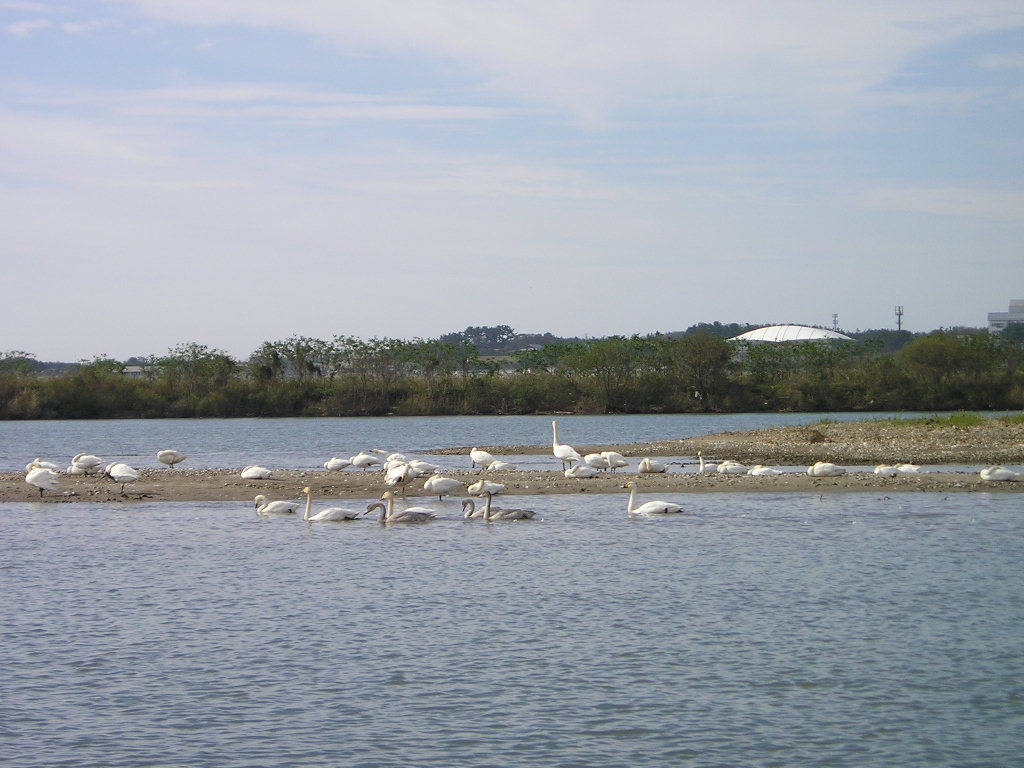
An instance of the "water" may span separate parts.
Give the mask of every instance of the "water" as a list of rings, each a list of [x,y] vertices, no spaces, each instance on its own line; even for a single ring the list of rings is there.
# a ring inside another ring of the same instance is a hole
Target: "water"
[[[36,456],[65,465],[78,452],[94,453],[106,459],[124,461],[139,468],[161,467],[154,454],[162,448],[177,448],[190,456],[183,467],[238,468],[255,463],[274,468],[319,468],[331,456],[347,457],[370,448],[416,453],[431,449],[485,445],[542,445],[551,443],[550,416],[487,417],[450,417],[125,420],[0,422],[0,471],[19,471]],[[724,431],[738,431],[782,425],[816,423],[822,419],[845,420],[892,417],[899,414],[774,414],[590,416],[558,416],[561,440],[574,445],[627,443],[677,439]]]
[[[913,768],[1016,765],[1024,749],[1024,515],[1015,494],[896,494],[890,499],[861,494],[696,494],[680,499],[694,514],[662,519],[626,520],[624,495],[516,497],[516,503],[539,510],[540,521],[490,525],[458,518],[458,501],[440,502],[441,519],[423,526],[383,528],[370,521],[312,526],[293,518],[258,519],[246,503],[0,504],[0,648],[0,761],[6,768],[116,766],[248,767],[533,766],[800,766]]]

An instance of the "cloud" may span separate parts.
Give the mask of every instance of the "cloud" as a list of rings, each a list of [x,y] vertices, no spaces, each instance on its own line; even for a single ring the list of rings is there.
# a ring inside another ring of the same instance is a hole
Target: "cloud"
[[[20,37],[28,37],[36,32],[51,26],[51,22],[46,19],[33,19],[13,23],[6,26],[5,29],[9,34]]]
[[[627,5],[615,0],[511,0],[499,4],[465,0],[338,0],[334,2],[281,3],[270,0],[135,0],[129,4],[140,13],[165,22],[216,27],[237,26],[294,31],[325,40],[350,53],[419,54],[439,63],[452,62],[476,74],[478,86],[530,104],[556,108],[582,122],[600,123],[624,109],[642,107],[685,111],[697,104],[727,113],[771,109],[777,115],[842,111],[894,77],[909,60],[934,47],[965,36],[1021,27],[1024,23],[1014,0],[959,0],[914,4],[877,1],[842,4],[802,0],[780,0],[770,3],[737,0],[714,3],[680,3],[673,0],[641,0]]]

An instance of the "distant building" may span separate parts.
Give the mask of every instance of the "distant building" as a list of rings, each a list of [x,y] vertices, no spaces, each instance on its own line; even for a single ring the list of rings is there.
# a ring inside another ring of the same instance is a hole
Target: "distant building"
[[[850,337],[834,331],[802,325],[775,325],[752,330],[729,339],[731,341],[773,342],[837,340],[853,341]]]
[[[1006,312],[993,312],[988,314],[988,327],[990,332],[999,332],[1005,329],[1010,323],[1024,323],[1024,300],[1011,300],[1009,304],[1009,310]]]

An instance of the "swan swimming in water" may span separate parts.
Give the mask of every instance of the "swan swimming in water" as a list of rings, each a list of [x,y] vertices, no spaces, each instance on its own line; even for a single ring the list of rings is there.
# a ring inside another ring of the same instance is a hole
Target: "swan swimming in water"
[[[646,502],[636,507],[636,498],[638,487],[637,482],[631,481],[626,484],[630,491],[627,507],[627,511],[629,515],[635,515],[650,516],[667,514],[680,513],[684,511],[682,505],[670,502],[658,500],[654,500]]]
[[[263,494],[259,494],[254,499],[254,504],[257,514],[263,515],[280,514],[291,514],[295,512],[301,503],[297,501],[270,501]]]
[[[485,491],[486,502],[481,517],[485,522],[530,520],[534,518],[536,514],[534,510],[511,508],[496,508],[492,507],[492,498],[493,494]],[[472,504],[472,499],[467,500]]]
[[[380,510],[379,523],[418,523],[427,522],[436,518],[436,514],[432,510],[421,507],[410,507],[400,511],[394,511],[394,492],[386,491],[381,497],[382,501],[374,502],[367,506],[366,512],[369,513],[376,509]]]
[[[559,443],[557,425],[557,421],[553,420],[552,423],[553,436],[552,441],[552,452],[555,458],[561,460],[564,471],[567,465],[576,462],[582,462],[582,456],[573,448],[569,445]]]
[[[346,521],[356,520],[360,515],[365,514],[365,510],[353,510],[340,507],[329,507],[320,511],[313,515],[310,514],[312,502],[311,493],[311,489],[307,486],[302,489],[302,493],[306,494],[306,504],[303,520],[311,522]]]

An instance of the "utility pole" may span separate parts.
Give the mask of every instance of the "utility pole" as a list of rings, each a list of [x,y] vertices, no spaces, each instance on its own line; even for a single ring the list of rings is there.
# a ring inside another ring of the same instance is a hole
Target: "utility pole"
[[[895,312],[897,323],[897,330],[900,331],[902,330],[902,317],[904,313],[904,309],[902,305],[895,306]]]
[[[833,330],[837,332],[838,332],[839,329],[838,324],[838,314],[833,312],[832,316],[833,326]]]

